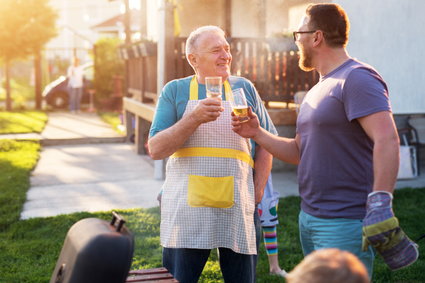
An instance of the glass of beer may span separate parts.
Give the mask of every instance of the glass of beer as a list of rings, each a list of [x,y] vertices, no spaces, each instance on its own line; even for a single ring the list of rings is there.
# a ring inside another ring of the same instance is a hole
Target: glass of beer
[[[210,98],[220,98],[222,95],[222,77],[218,76],[214,76],[216,77],[207,77],[205,78],[206,90],[206,96]]]
[[[243,89],[239,88],[232,90],[233,99],[229,102],[231,102],[232,109],[235,115],[238,116],[240,122],[246,122],[249,120],[248,113],[248,106],[245,94]]]

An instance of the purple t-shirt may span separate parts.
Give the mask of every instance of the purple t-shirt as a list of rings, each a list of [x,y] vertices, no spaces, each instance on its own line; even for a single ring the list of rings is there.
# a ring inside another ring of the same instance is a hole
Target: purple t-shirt
[[[307,94],[301,106],[297,124],[297,132],[301,139],[300,160],[298,168],[298,177],[300,194],[302,199],[301,206],[302,210],[314,216],[324,218],[338,218],[363,219],[366,211],[365,205],[368,193],[372,191],[373,179],[373,143],[362,128],[357,119],[370,114],[382,111],[391,111],[387,87],[381,76],[371,67],[354,59],[350,59],[333,71],[322,78]]]

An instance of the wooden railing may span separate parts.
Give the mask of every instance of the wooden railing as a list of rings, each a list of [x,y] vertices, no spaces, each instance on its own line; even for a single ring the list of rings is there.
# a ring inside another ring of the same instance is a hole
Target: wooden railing
[[[310,89],[318,80],[318,75],[315,71],[309,72],[305,72],[300,69],[298,65],[298,52],[294,51],[283,51],[277,52],[271,51],[266,40],[262,39],[248,38],[230,38],[231,51],[233,58],[231,74],[245,77],[252,81],[257,89],[261,98],[266,102],[271,101],[293,102],[294,94],[299,91],[304,91]],[[157,61],[155,44],[140,43],[121,49],[121,54],[126,53],[124,57],[127,63],[128,73],[127,83],[129,92],[138,100],[144,102],[155,101],[158,93],[156,82]],[[186,38],[176,38],[175,41],[174,73],[172,77],[177,78],[188,76],[193,74],[193,70],[188,63],[185,56],[185,44]]]

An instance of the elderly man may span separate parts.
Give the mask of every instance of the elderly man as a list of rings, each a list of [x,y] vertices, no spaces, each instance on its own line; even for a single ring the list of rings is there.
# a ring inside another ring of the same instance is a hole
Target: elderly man
[[[320,75],[320,80],[307,94],[301,106],[297,122],[297,133],[295,139],[282,138],[271,136],[260,128],[254,114],[250,115],[251,120],[247,123],[241,124],[235,116],[233,120],[234,131],[245,137],[250,137],[278,158],[298,165],[298,177],[301,200],[301,211],[299,217],[299,225],[302,248],[305,255],[322,248],[338,248],[352,252],[365,264],[371,277],[375,251],[367,244],[372,244],[391,269],[395,270],[412,264],[418,257],[417,246],[401,230],[391,208],[392,198],[399,162],[399,140],[393,118],[386,84],[380,75],[370,66],[350,57],[345,48],[348,40],[349,24],[345,11],[338,4],[315,4],[308,7],[298,30],[294,32],[294,39],[300,51],[300,67],[307,71],[315,69]],[[364,238],[362,250],[362,229]]]
[[[231,127],[231,107],[229,101],[232,89],[243,88],[246,94],[249,105],[258,116],[262,127],[276,135],[276,131],[251,81],[238,77],[230,76],[230,66],[232,59],[229,45],[222,30],[215,26],[205,26],[197,29],[191,33],[186,42],[186,56],[196,75],[169,82],[162,90],[150,132],[149,149],[154,160],[168,158],[166,178],[162,189],[161,210],[161,244],[163,248],[163,264],[179,282],[197,282],[209,256],[211,248],[218,248],[221,271],[226,282],[254,282],[259,225],[255,225],[256,204],[260,202],[266,182],[270,172],[272,157],[267,151],[234,133]],[[205,78],[211,76],[221,76],[223,83],[223,98],[206,98]]]

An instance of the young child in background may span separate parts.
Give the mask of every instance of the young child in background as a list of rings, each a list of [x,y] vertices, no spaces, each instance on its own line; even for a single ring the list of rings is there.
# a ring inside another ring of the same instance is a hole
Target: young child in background
[[[272,177],[270,173],[265,189],[263,197],[261,202],[258,206],[258,210],[260,217],[261,224],[263,231],[263,235],[264,243],[269,263],[269,267],[270,273],[284,277],[287,275],[286,271],[280,268],[278,260],[277,228],[278,220],[277,211],[279,199],[279,193],[273,190]]]

